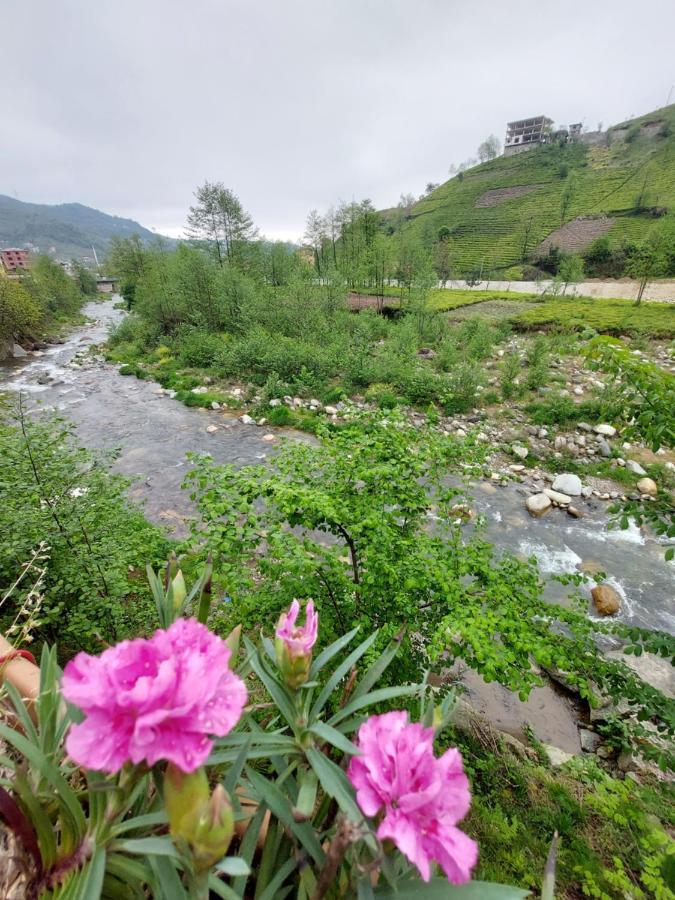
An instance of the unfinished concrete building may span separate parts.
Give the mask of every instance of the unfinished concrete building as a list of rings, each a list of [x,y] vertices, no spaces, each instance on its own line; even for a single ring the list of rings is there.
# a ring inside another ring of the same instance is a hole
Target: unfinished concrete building
[[[504,148],[504,155],[508,156],[529,150],[547,141],[554,121],[542,115],[507,123],[507,129]]]

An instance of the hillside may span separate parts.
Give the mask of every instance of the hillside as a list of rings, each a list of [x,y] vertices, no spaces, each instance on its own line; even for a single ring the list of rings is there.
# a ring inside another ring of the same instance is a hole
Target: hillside
[[[390,231],[419,238],[427,247],[439,240],[439,231],[448,242],[453,267],[464,272],[482,266],[491,269],[504,269],[523,260],[524,255],[542,254],[551,243],[571,252],[581,252],[595,238],[606,233],[612,247],[626,240],[642,240],[654,226],[664,208],[675,209],[675,104],[609,129],[597,147],[583,144],[547,145],[510,157],[501,156],[453,177],[414,205],[402,222],[394,209],[381,213]],[[561,200],[566,190],[571,196],[569,207],[561,218]]]
[[[92,256],[92,245],[100,256],[105,253],[113,236],[128,237],[136,232],[146,243],[156,239],[157,235],[133,220],[110,215],[78,203],[51,205],[22,202],[4,195],[0,195],[0,246],[24,246],[29,243],[39,248],[39,252],[48,252],[55,247],[55,255],[61,258]]]

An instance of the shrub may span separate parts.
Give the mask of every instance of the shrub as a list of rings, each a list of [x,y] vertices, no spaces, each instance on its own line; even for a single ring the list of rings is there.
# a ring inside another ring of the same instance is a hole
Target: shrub
[[[203,368],[210,368],[220,356],[223,345],[223,337],[198,328],[185,327],[180,329],[174,341],[181,362],[188,367]]]
[[[3,527],[0,542],[0,594],[14,579],[41,541],[48,546],[43,589],[44,599],[34,640],[58,640],[60,649],[66,653],[99,646],[100,639],[115,640],[143,629],[147,622],[149,594],[128,570],[165,556],[169,545],[160,530],[146,521],[140,511],[126,499],[127,480],[109,474],[99,458],[83,450],[72,440],[70,428],[57,421],[2,421],[0,425],[0,452],[3,462],[0,484],[0,501],[3,511]],[[3,626],[13,619],[21,602],[20,594],[2,609]]]
[[[29,336],[39,328],[43,320],[43,312],[38,302],[21,283],[0,276],[0,343],[14,339]]]
[[[519,393],[519,386],[515,383],[521,371],[520,356],[516,353],[508,353],[504,357],[500,366],[500,383],[502,398],[507,401]]]
[[[290,409],[285,405],[280,405],[282,406],[273,407],[266,409],[264,414],[270,425],[278,426],[282,426],[291,424],[293,419],[293,415]]]

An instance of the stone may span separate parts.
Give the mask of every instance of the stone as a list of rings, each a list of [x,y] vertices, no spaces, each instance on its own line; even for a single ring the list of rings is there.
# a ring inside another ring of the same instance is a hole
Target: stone
[[[630,460],[626,460],[625,466],[627,470],[636,475],[643,476],[647,474],[645,469],[637,462],[629,459]]]
[[[278,398],[274,398],[270,400],[268,405],[273,408],[278,407],[282,405],[282,401]]]
[[[579,422],[577,425],[577,430],[580,430],[584,432],[589,433],[593,430],[591,425],[587,423],[583,422]]]
[[[572,517],[578,519],[584,517],[584,513],[576,507],[569,505],[567,508],[567,513]]]
[[[526,459],[529,454],[528,449],[521,446],[515,445],[511,448],[514,455],[521,459]]]
[[[216,401],[212,401],[211,406],[212,409],[214,410],[218,410],[221,408],[220,403]]]
[[[611,458],[612,452],[610,445],[604,440],[600,440],[598,443],[598,448],[602,457],[606,458]]]
[[[208,425],[206,428],[206,432],[210,434],[214,434],[215,433],[219,430],[217,425]]]
[[[256,424],[255,419],[250,416],[246,414],[239,417],[239,423],[247,425],[252,425]]]
[[[594,753],[598,748],[600,746],[601,740],[600,736],[594,732],[584,728],[579,728],[579,736],[582,750],[587,753]]]
[[[508,467],[511,472],[518,473],[525,471],[526,467],[524,465],[520,464],[510,464]]]
[[[268,433],[264,435],[263,434],[262,440],[266,442],[273,442],[276,440],[276,436],[272,433]]]
[[[558,767],[562,766],[573,759],[574,755],[552,745],[546,744],[542,744],[542,747],[548,758],[550,765],[554,767]]]
[[[11,355],[15,358],[22,358],[28,355],[27,351],[16,342],[11,346]]]
[[[580,496],[582,492],[582,486],[581,481],[577,475],[572,473],[565,473],[557,475],[552,485],[553,490],[572,496]]]
[[[561,435],[557,435],[554,440],[554,447],[556,451],[560,451],[560,450],[564,449],[567,444],[567,441],[565,437]]]
[[[645,494],[651,496],[656,496],[658,492],[658,488],[656,482],[652,479],[648,477],[644,477],[639,480],[636,485],[637,489],[641,494]]]
[[[614,437],[617,432],[616,428],[608,424],[599,424],[594,427],[595,433],[604,437]]]
[[[197,386],[191,390],[192,393],[197,395],[204,394],[208,392],[208,388],[205,386]]]
[[[544,493],[540,493],[528,497],[525,504],[528,511],[533,517],[541,517],[549,511],[552,505],[550,498]]]
[[[621,597],[614,588],[607,584],[600,584],[591,589],[591,594],[596,610],[600,615],[607,616],[616,614],[621,609]]]
[[[562,506],[570,505],[571,501],[571,497],[563,493],[553,490],[549,488],[544,488],[544,494],[549,497],[549,499]]]
[[[328,415],[334,416],[333,415],[338,415],[338,411],[336,407],[332,406],[325,406],[324,408],[324,412]]]
[[[581,386],[577,386],[573,389],[573,393],[577,396],[583,396],[584,392],[582,387]]]

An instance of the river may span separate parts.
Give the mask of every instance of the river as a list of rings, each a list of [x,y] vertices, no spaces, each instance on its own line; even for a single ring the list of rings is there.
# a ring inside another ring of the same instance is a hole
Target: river
[[[77,365],[82,350],[105,341],[110,328],[125,314],[115,307],[118,297],[85,306],[90,323],[74,330],[65,342],[0,366],[0,390],[23,394],[36,413],[56,412],[74,423],[83,446],[118,451],[113,468],[132,479],[131,496],[143,503],[147,517],[181,534],[185,519],[195,513],[187,494],[179,488],[188,467],[186,452],[209,452],[216,462],[259,463],[270,454],[269,434],[289,434],[288,430],[243,425],[231,414],[186,406],[169,398],[156,383],[118,375],[116,366],[100,363]],[[508,549],[524,556],[536,556],[544,576],[595,567],[608,573],[608,580],[623,596],[621,619],[645,627],[675,632],[674,567],[664,561],[664,549],[654,537],[633,527],[626,531],[608,530],[605,503],[587,500],[584,519],[574,520],[558,509],[541,519],[532,519],[523,508],[527,487],[515,484],[502,487],[483,481],[474,488],[475,509],[485,517],[488,537],[499,549]],[[541,698],[541,717],[549,720],[549,742],[574,750],[565,734],[556,734],[551,695]],[[517,706],[519,702],[506,692],[486,710],[499,720],[499,706],[508,721],[508,705]],[[563,600],[570,589],[551,581],[545,590],[551,599]],[[527,718],[541,718],[530,709]],[[215,424],[215,434],[206,430]],[[591,584],[583,589],[588,596]]]

